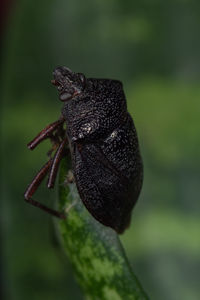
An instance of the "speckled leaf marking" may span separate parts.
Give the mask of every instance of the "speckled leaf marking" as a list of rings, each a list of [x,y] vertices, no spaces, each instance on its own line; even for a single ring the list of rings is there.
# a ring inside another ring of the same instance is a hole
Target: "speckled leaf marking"
[[[79,197],[75,184],[70,184],[66,187],[63,183],[66,177],[67,170],[70,166],[68,160],[63,160],[60,172],[59,185],[59,209],[66,209],[72,205],[71,209],[69,210],[67,220],[58,220],[58,229],[64,249],[72,264],[78,281],[84,291],[86,299],[95,300],[137,300],[148,299],[140,284],[134,275],[130,267],[121,244],[115,231],[101,224],[92,217],[87,211]]]

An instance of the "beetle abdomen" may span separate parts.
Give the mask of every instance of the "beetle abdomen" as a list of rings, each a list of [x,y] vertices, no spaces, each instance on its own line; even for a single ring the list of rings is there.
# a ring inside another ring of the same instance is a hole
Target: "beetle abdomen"
[[[99,221],[105,225],[111,227],[121,234],[129,224],[131,211],[138,198],[141,189],[143,173],[142,168],[142,163],[139,151],[138,142],[135,128],[131,117],[127,114],[126,122],[112,132],[103,140],[91,143],[73,144],[74,153],[73,158],[74,173],[78,190],[81,198],[83,202],[91,214]]]

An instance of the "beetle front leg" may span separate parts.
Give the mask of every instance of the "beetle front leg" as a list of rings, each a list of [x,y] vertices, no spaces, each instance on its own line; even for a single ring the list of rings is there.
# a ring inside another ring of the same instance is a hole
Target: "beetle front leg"
[[[38,207],[43,210],[54,216],[64,219],[66,218],[66,216],[65,214],[52,209],[36,201],[31,198],[33,194],[34,194],[44,178],[47,174],[52,164],[53,159],[50,159],[40,170],[34,178],[31,183],[28,187],[24,194],[25,201],[26,201],[32,205]]]
[[[32,150],[40,143],[44,140],[48,138],[51,138],[52,135],[54,130],[61,128],[64,122],[64,119],[62,115],[61,118],[58,120],[46,126],[32,141],[27,144],[27,147],[31,150]]]

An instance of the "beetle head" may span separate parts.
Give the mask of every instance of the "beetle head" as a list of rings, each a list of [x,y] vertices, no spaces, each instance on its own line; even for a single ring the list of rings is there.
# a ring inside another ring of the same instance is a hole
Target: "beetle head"
[[[81,73],[76,73],[72,72],[69,68],[65,67],[58,67],[54,70],[53,74],[54,80],[51,81],[57,88],[59,92],[59,99],[62,101],[67,101],[73,98],[81,93],[84,89],[86,84],[86,80],[85,76]]]

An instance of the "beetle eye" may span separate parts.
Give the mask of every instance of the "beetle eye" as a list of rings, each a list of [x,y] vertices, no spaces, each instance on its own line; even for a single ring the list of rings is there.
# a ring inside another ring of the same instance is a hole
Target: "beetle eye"
[[[68,93],[69,92],[65,92],[61,94],[60,93],[59,99],[62,101],[66,101],[71,99],[72,98],[72,94]]]
[[[85,85],[86,81],[86,79],[84,75],[85,74],[79,73],[78,74],[79,78],[81,82],[81,83]]]

